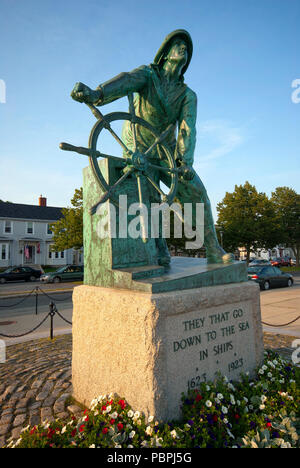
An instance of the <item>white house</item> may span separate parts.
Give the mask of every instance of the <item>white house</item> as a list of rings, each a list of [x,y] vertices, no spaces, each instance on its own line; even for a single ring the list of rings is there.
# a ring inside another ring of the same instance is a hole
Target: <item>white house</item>
[[[57,266],[75,263],[82,263],[81,255],[72,249],[60,252],[52,252],[50,247],[53,243],[52,238],[52,233],[49,226],[58,220],[62,217],[62,208],[47,206],[47,198],[40,196],[38,205],[32,205],[18,204],[0,201],[0,267],[6,267],[14,265],[53,265]]]

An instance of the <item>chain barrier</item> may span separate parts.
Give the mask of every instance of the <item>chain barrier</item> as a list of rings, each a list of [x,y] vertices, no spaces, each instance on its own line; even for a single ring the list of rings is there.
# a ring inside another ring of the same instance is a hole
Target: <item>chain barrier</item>
[[[72,294],[66,298],[62,299],[58,298],[54,298],[47,294],[44,290],[39,287],[41,286],[37,286],[24,297],[19,301],[13,304],[7,305],[0,305],[0,308],[12,308],[17,306],[29,298],[34,293],[35,293],[36,303],[36,315],[37,313],[37,298],[39,294],[38,292],[40,291],[40,292],[51,300],[58,301],[65,301],[70,300],[70,299],[72,296]],[[1,300],[1,296],[0,298]]]
[[[9,335],[1,333],[0,332],[0,337],[9,338],[18,338],[23,337],[32,333],[35,331],[44,324],[46,320],[50,317],[50,339],[53,340],[54,334],[54,317],[56,314],[64,321],[70,325],[72,325],[72,323],[60,314],[54,302],[50,302],[49,307],[50,311],[49,312],[43,320],[36,326],[32,329],[27,332],[17,335]]]
[[[283,324],[270,324],[262,321],[262,324],[267,326],[274,327],[284,327],[294,323],[298,320],[300,319],[300,316],[297,317],[297,318],[287,323]]]
[[[28,295],[23,298],[18,302],[14,304],[6,305],[0,305],[1,308],[6,308],[15,307],[20,304],[26,300],[35,292],[37,288],[40,288],[38,287],[37,287],[33,289]]]

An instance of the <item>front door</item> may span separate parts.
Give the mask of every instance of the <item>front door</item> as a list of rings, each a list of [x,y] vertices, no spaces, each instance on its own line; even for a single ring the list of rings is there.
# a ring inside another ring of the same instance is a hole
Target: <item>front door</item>
[[[23,263],[26,264],[34,264],[35,262],[35,246],[29,245],[25,245],[24,248],[24,259]]]

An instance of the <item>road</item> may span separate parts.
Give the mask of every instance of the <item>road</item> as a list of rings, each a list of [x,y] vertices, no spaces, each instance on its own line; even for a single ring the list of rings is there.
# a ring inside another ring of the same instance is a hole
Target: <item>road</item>
[[[34,283],[33,284],[23,283],[18,284],[15,283],[6,285],[6,288],[1,289],[0,298],[0,334],[13,335],[19,335],[31,330],[37,326],[49,312],[49,304],[52,299],[55,303],[60,314],[68,321],[72,322],[72,291],[74,286],[79,285],[72,283],[62,283],[58,285]],[[272,289],[268,291],[264,291],[260,292],[261,304],[262,321],[273,326],[263,325],[264,331],[281,334],[286,334],[291,336],[300,337],[300,319],[294,323],[283,327],[282,326],[276,327],[273,325],[281,325],[291,321],[300,316],[300,276],[294,276],[295,282],[293,288],[286,288]],[[8,345],[45,337],[48,337],[50,332],[50,318],[48,318],[35,332],[20,338],[10,338],[0,337]],[[72,330],[70,325],[57,315],[54,318],[54,335],[67,333],[71,333]],[[48,294],[49,298],[40,292],[38,298],[38,314],[35,313],[35,302],[36,300],[34,295],[25,299],[26,294],[34,289],[35,286],[39,286]],[[8,306],[16,303],[15,307]]]

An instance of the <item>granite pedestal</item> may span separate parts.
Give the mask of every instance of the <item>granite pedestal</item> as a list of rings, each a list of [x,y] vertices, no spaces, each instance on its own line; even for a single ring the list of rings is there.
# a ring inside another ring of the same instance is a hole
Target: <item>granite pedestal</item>
[[[181,393],[198,386],[200,382],[214,379],[218,372],[234,380],[238,378],[241,372],[251,372],[263,360],[263,348],[259,292],[258,285],[250,282],[235,283],[158,293],[107,288],[85,285],[75,288],[73,296],[74,309],[73,316],[73,360],[72,365],[74,397],[78,401],[88,406],[95,397],[113,392],[126,399],[133,408],[162,421],[180,418]]]

